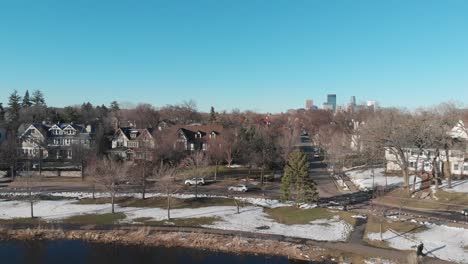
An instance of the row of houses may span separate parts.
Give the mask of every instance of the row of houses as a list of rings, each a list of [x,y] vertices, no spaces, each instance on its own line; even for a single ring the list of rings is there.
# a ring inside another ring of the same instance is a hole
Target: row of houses
[[[96,144],[95,139],[95,129],[89,124],[60,123],[54,124],[44,122],[39,124],[22,124],[18,129],[17,133],[18,153],[21,158],[26,159],[40,159],[52,161],[62,161],[73,160],[82,149],[90,149]],[[122,127],[117,127],[114,134],[108,137],[108,154],[125,160],[146,159],[151,159],[156,145],[156,138],[163,139],[160,137],[156,137],[157,133],[162,133],[162,130],[154,130],[150,128],[137,128],[130,124],[128,126]],[[222,129],[218,126],[208,125],[195,124],[177,128],[168,128],[165,134],[171,133],[174,134],[173,141],[173,147],[186,151],[206,151],[213,140],[218,138],[221,134]],[[0,128],[0,143],[6,139],[6,130]]]
[[[463,121],[459,121],[457,125],[452,130],[447,132],[452,139],[449,149],[445,150],[438,150],[434,148],[426,148],[422,149],[410,146],[404,149],[406,161],[408,165],[408,170],[413,173],[418,173],[423,172],[432,173],[433,169],[442,172],[447,164],[450,166],[450,171],[452,175],[464,176],[468,176],[468,133]],[[387,148],[385,151],[386,165],[386,172],[399,172],[402,170],[400,166],[401,162],[391,149]]]

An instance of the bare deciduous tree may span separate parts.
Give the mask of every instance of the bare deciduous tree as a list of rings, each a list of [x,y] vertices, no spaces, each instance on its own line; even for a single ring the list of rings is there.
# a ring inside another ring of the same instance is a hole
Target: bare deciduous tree
[[[115,213],[115,198],[121,184],[125,184],[128,179],[128,173],[127,171],[129,166],[126,163],[107,158],[103,158],[98,160],[95,167],[94,178],[96,182],[104,187],[104,188],[109,194],[111,198],[112,209],[112,213]]]
[[[157,184],[159,184],[165,190],[167,201],[167,219],[171,221],[171,201],[174,194],[178,193],[181,187],[175,183],[175,178],[178,172],[178,167],[172,164],[168,163],[162,163],[153,168],[153,174],[157,180]]]

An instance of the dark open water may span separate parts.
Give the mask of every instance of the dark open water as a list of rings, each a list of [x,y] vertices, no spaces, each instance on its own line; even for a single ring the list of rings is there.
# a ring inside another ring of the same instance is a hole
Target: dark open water
[[[147,247],[89,243],[81,241],[67,241],[33,241],[29,242],[19,241],[0,241],[0,263],[11,264],[82,264],[86,263],[107,264],[144,264],[149,263],[160,264],[183,264],[187,263],[194,264],[236,264],[240,263],[259,264],[272,264],[307,263],[289,260],[285,257],[277,257],[246,255],[240,255],[202,251],[190,249],[176,248]]]

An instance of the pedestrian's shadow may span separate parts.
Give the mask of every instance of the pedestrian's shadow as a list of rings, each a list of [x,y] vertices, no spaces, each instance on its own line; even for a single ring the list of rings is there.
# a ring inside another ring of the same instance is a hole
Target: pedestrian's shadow
[[[433,255],[431,254],[446,247],[446,245],[443,245],[443,246],[433,249],[425,253],[424,256],[431,255],[429,254]]]

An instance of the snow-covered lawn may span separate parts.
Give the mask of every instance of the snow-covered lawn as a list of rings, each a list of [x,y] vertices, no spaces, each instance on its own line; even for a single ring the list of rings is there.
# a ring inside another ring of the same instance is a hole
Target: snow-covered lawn
[[[441,186],[440,187],[445,191],[451,192],[468,193],[468,179],[463,179],[465,180],[452,180],[452,188],[447,188],[448,184],[449,183],[445,180],[443,181]]]
[[[374,178],[371,169],[362,170],[360,169],[346,172],[346,174],[355,185],[361,190],[369,190],[374,188],[374,186],[378,186],[397,187],[403,185],[404,181],[404,177],[394,176],[386,176],[383,168],[375,168],[374,171]],[[417,176],[416,181],[416,189],[420,189],[420,180]],[[414,178],[416,176],[410,176],[410,184],[413,184]]]
[[[305,225],[286,225],[278,223],[268,217],[261,206],[252,206],[242,207],[240,214],[237,214],[237,208],[234,206],[217,206],[189,209],[175,209],[171,210],[171,217],[176,218],[187,218],[216,217],[220,219],[213,224],[205,227],[229,230],[234,230],[275,234],[290,236],[323,241],[345,241],[348,237],[353,228],[350,224],[337,218],[333,219],[323,219],[315,221]],[[60,200],[58,201],[39,201],[35,203],[34,208],[35,215],[49,221],[64,219],[75,215],[86,214],[101,214],[110,212],[111,204],[88,205],[74,204],[75,200]],[[158,221],[167,219],[167,212],[165,209],[151,208],[120,207],[116,204],[116,211],[123,213],[128,217],[122,221],[126,223],[134,223],[135,219],[145,217]],[[0,219],[24,218],[29,216],[30,212],[30,204],[26,201],[0,201]],[[269,226],[268,230],[256,230],[261,226]]]
[[[257,198],[249,197],[236,197],[228,196],[212,195],[198,194],[198,198],[219,198],[234,199],[251,204],[269,208],[275,208],[279,207],[292,206],[294,203],[284,203],[274,199]],[[72,198],[76,198],[80,199],[87,198],[92,198],[93,194],[90,192],[52,192],[48,193],[44,192],[36,192],[32,195],[45,195],[57,197]],[[1,192],[2,197],[16,197],[21,196],[23,197],[31,195],[27,192]],[[115,197],[128,197],[141,198],[141,193],[117,193]],[[192,194],[174,194],[172,198],[185,199],[193,198],[196,196]],[[94,195],[95,198],[109,198],[110,194],[106,192],[96,192]],[[146,198],[157,197],[166,197],[166,194],[160,193],[146,193]]]
[[[393,248],[403,250],[415,250],[415,247],[420,243],[424,243],[425,250],[424,253],[427,253],[431,256],[445,260],[460,263],[468,263],[468,229],[458,228],[432,224],[426,224],[427,230],[418,233],[406,234],[403,236],[399,236],[390,231],[383,233],[383,239]],[[367,237],[371,240],[380,240],[380,233],[370,233]]]

